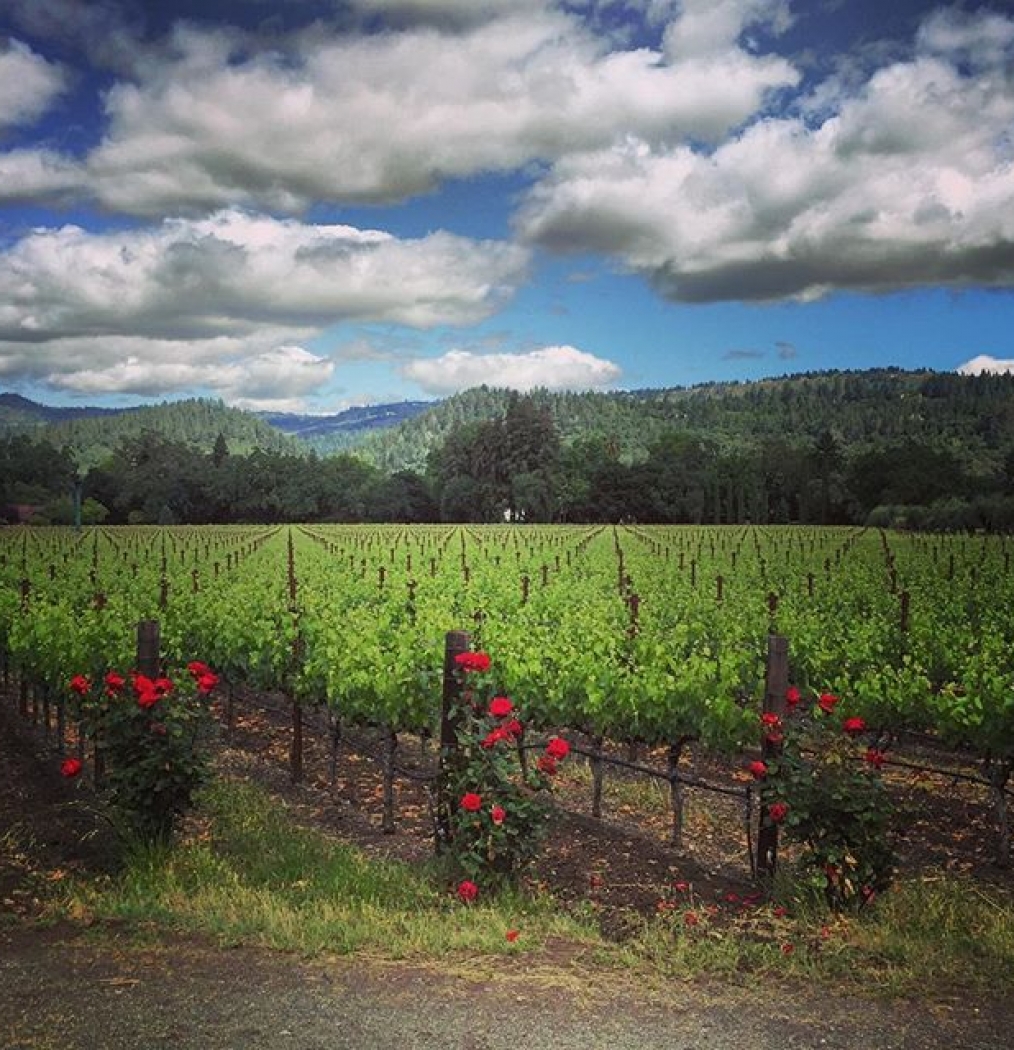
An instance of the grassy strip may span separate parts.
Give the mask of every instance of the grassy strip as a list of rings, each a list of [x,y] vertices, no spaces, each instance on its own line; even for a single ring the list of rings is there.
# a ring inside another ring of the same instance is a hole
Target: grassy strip
[[[609,944],[595,932],[591,907],[564,912],[551,897],[504,896],[464,907],[443,887],[438,872],[372,858],[324,833],[295,825],[283,804],[250,784],[220,779],[206,793],[202,808],[207,830],[170,850],[135,851],[119,878],[72,885],[67,903],[71,916],[161,924],[214,936],[226,943],[248,943],[310,955],[360,952],[389,958],[444,959],[457,954],[528,953],[558,939],[582,946],[582,958],[605,968],[666,980],[753,973],[824,982],[891,995],[939,996],[965,991],[988,994],[1005,985],[1014,969],[1014,894],[967,880],[943,877],[900,883],[860,916],[829,916],[814,905],[783,895],[782,903],[719,909],[690,898],[675,899],[623,944]]]
[[[135,849],[118,879],[74,885],[69,902],[71,915],[157,923],[212,935],[227,943],[250,943],[303,954],[373,952],[391,958],[440,957],[454,952],[489,953],[538,946],[550,937],[595,938],[586,927],[560,913],[548,899],[534,900],[518,896],[464,906],[439,885],[438,873],[370,857],[322,832],[295,825],[283,805],[258,788],[242,782],[219,780],[206,791],[201,808],[209,830],[171,849]],[[509,930],[519,930],[517,942],[506,939]]]

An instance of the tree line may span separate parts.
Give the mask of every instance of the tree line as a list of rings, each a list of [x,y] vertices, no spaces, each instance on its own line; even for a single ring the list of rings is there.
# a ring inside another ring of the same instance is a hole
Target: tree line
[[[486,419],[465,419],[447,430],[419,470],[386,470],[353,453],[322,457],[272,449],[235,452],[221,433],[209,452],[151,429],[126,436],[101,463],[85,469],[70,450],[35,436],[15,435],[0,439],[0,518],[14,522],[32,509],[35,521],[71,524],[78,515],[84,523],[373,522],[614,522],[724,524],[870,524],[925,529],[1014,531],[1014,438],[1001,432],[1009,444],[974,453],[960,443],[898,433],[848,443],[829,425],[810,435],[773,431],[731,437],[678,426],[659,428],[641,456],[634,459],[610,433],[591,430],[566,440],[544,397],[507,395],[501,415]]]

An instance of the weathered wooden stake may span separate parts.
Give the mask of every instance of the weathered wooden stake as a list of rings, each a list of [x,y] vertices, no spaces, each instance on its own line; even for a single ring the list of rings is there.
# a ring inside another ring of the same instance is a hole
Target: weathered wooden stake
[[[394,761],[398,741],[396,732],[389,728],[386,733],[383,767],[383,811],[382,830],[384,834],[393,834],[395,830],[394,797],[394,782],[395,774]]]
[[[158,620],[141,620],[137,626],[137,636],[136,667],[139,673],[151,678],[159,677],[160,670],[160,626]]]
[[[462,653],[469,651],[470,637],[467,632],[453,631],[445,634],[445,645],[440,736],[439,769],[436,794],[435,833],[435,850],[441,854],[452,839],[452,820],[456,800],[453,796],[453,790],[461,762],[461,755],[458,738],[460,717],[458,709],[462,701],[462,680],[457,668],[456,657]]]
[[[769,635],[765,691],[763,711],[784,718],[786,711],[786,692],[788,685],[788,639],[782,635]],[[757,859],[756,868],[758,877],[766,881],[772,880],[776,871],[778,836],[778,827],[768,819],[768,806],[763,804],[760,808],[760,826],[757,842]],[[780,754],[781,745],[770,741],[766,733],[762,743],[762,757],[766,762]]]

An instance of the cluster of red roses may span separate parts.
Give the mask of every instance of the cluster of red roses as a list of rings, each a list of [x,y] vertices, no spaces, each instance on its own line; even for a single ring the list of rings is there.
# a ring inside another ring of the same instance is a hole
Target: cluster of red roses
[[[765,741],[774,746],[780,746],[784,740],[784,725],[780,716],[772,712],[764,712],[760,717]],[[857,715],[842,720],[841,728],[848,736],[856,737],[867,729],[866,721]],[[831,715],[841,699],[832,693],[820,693],[813,707],[827,715]],[[781,800],[768,806],[768,817],[774,823],[782,823],[789,811],[789,805]],[[769,772],[767,763],[761,760],[755,760],[748,763],[746,768],[756,781],[765,779]],[[865,753],[865,760],[876,769],[881,769],[886,761],[885,753],[871,746]],[[798,687],[792,686],[786,690],[785,701],[790,714],[794,712],[802,700],[802,695]]]
[[[145,709],[152,707],[157,701],[170,694],[175,687],[171,679],[161,676],[154,678],[135,672],[131,672],[130,679],[139,706]],[[192,661],[186,666],[194,680],[199,693],[208,694],[215,688],[219,680],[217,675],[204,662]],[[116,671],[109,671],[103,678],[103,694],[111,698],[121,695],[127,680]],[[93,686],[92,681],[87,675],[77,674],[69,681],[70,691],[81,697],[86,697],[91,693]]]
[[[164,676],[152,678],[137,672],[131,672],[129,678],[138,707],[144,710],[150,710],[162,699],[170,695],[175,687],[171,679]],[[210,694],[219,682],[218,677],[207,664],[200,661],[191,661],[187,666],[198,692],[205,695]],[[111,699],[121,696],[127,683],[127,678],[113,669],[102,677],[102,695]],[[88,675],[78,674],[70,679],[68,686],[71,693],[82,699],[89,697],[93,689],[93,681]],[[77,777],[83,771],[83,764],[78,758],[70,757],[62,761],[60,769],[62,775],[69,778]],[[152,722],[150,728],[157,735],[164,735],[167,729],[162,722]]]
[[[507,696],[494,696],[484,712],[497,722],[478,742],[483,751],[492,751],[502,744],[517,744],[524,733],[523,725],[516,716],[513,703]],[[557,773],[559,764],[570,752],[570,744],[561,737],[555,736],[548,741],[544,752],[537,761],[537,770],[549,778]],[[483,652],[463,652],[454,657],[457,667],[464,673],[486,673],[492,665],[489,656]],[[467,813],[478,815],[483,812],[486,803],[481,793],[471,789],[463,793],[458,802],[459,809]],[[475,881],[465,878],[457,884],[456,894],[463,902],[470,903],[478,897],[479,889]],[[509,817],[507,809],[497,800],[489,805],[489,818],[494,828],[501,828]]]

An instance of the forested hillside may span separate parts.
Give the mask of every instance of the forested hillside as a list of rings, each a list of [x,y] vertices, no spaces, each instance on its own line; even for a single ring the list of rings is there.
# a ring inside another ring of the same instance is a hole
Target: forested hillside
[[[165,439],[200,451],[211,452],[220,438],[225,441],[230,451],[245,454],[256,450],[297,453],[301,446],[251,413],[227,407],[219,400],[191,399],[182,401],[132,409],[99,416],[85,416],[55,423],[45,428],[45,437],[53,445],[71,448],[80,467],[90,467],[103,463],[125,442],[137,439],[147,432],[156,432]]]
[[[685,388],[606,393],[551,393],[537,390],[529,397],[549,413],[565,446],[590,437],[607,443],[624,463],[642,462],[665,431],[681,430],[715,443],[723,450],[743,449],[770,438],[806,442],[829,430],[840,446],[866,450],[882,444],[911,440],[951,449],[959,447],[966,458],[984,469],[995,468],[1014,439],[1014,375],[965,376],[954,373],[914,372],[891,370],[813,373],[752,382],[717,383]],[[460,425],[502,417],[510,401],[511,392],[482,387],[457,394],[398,427],[365,435],[356,450],[383,470],[424,469],[429,453]]]
[[[881,371],[803,375],[754,383],[715,384],[687,389],[604,394],[530,394],[480,388],[457,395],[397,426],[373,431],[356,449],[324,457],[255,416],[214,402],[191,401],[122,413],[112,418],[77,419],[0,438],[0,518],[59,522],[73,518],[72,494],[88,520],[186,522],[273,521],[504,521],[874,524],[909,528],[1014,530],[1014,375],[967,375]]]

